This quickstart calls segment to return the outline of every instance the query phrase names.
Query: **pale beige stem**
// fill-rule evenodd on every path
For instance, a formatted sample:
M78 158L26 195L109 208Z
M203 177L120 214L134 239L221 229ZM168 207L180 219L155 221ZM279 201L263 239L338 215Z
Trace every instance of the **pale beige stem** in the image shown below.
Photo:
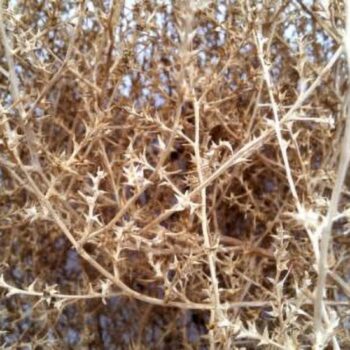
M325 330L322 323L322 319L323 309L325 308L324 301L326 286L326 280L328 268L328 252L331 239L333 220L337 213L343 185L349 165L350 157L350 110L349 101L350 97L349 92L344 101L346 117L345 131L342 142L340 153L339 163L336 178L326 218L321 233L320 256L318 264L318 276L314 308L314 324L317 346L322 346L321 342L322 336ZM344 42L348 65L348 71L350 71L350 1L346 0L346 28L344 38Z

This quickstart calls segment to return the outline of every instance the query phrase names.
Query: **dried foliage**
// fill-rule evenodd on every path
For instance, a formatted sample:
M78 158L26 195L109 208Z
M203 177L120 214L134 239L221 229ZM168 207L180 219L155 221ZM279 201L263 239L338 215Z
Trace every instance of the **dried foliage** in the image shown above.
M344 15L348 9L343 1L270 0L170 1L43 1L20 0L1 3L0 100L0 231L1 277L0 342L4 348L60 349L65 348L94 349L253 349L350 348L349 303L350 292L349 235L350 229L349 182L346 176L349 161L348 88L350 60L350 16Z

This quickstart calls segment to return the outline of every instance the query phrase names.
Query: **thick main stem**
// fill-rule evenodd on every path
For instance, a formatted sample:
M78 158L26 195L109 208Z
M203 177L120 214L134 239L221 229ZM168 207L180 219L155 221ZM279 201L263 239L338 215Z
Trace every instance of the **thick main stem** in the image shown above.
M322 323L322 314L325 307L323 300L326 288L326 280L328 269L327 263L328 257L328 252L331 239L332 227L333 219L336 215L343 185L349 164L350 156L350 127L349 94L344 98L346 118L345 131L343 138L341 149L338 169L335 183L330 202L327 215L323 227L321 234L321 239L320 258L318 264L318 277L314 307L314 324L317 346L321 346L320 340L324 331ZM348 65L348 70L350 73L350 0L346 0L346 28L344 38L344 43Z

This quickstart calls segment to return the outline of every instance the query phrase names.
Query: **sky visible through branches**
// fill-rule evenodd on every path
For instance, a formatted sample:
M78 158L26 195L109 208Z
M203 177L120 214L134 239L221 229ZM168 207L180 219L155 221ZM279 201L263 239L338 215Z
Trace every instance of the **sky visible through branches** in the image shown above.
M350 25L347 2L335 0L235 0L100 1L2 0L1 4L0 43L0 344L7 349L253 349L350 348L349 281L350 183L347 174L349 158L349 49L346 40Z

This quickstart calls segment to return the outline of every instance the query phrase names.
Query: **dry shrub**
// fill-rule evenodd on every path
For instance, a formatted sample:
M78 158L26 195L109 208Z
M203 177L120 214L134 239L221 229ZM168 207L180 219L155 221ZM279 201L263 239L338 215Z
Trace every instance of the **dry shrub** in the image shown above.
M341 147L347 113L348 63L343 46L345 4L341 1L150 1L18 1L2 2L1 23L0 89L1 99L0 189L1 271L1 342L5 348L153 349L226 348L298 349L303 348L349 348L349 228L348 183L342 188L348 162L348 128Z

